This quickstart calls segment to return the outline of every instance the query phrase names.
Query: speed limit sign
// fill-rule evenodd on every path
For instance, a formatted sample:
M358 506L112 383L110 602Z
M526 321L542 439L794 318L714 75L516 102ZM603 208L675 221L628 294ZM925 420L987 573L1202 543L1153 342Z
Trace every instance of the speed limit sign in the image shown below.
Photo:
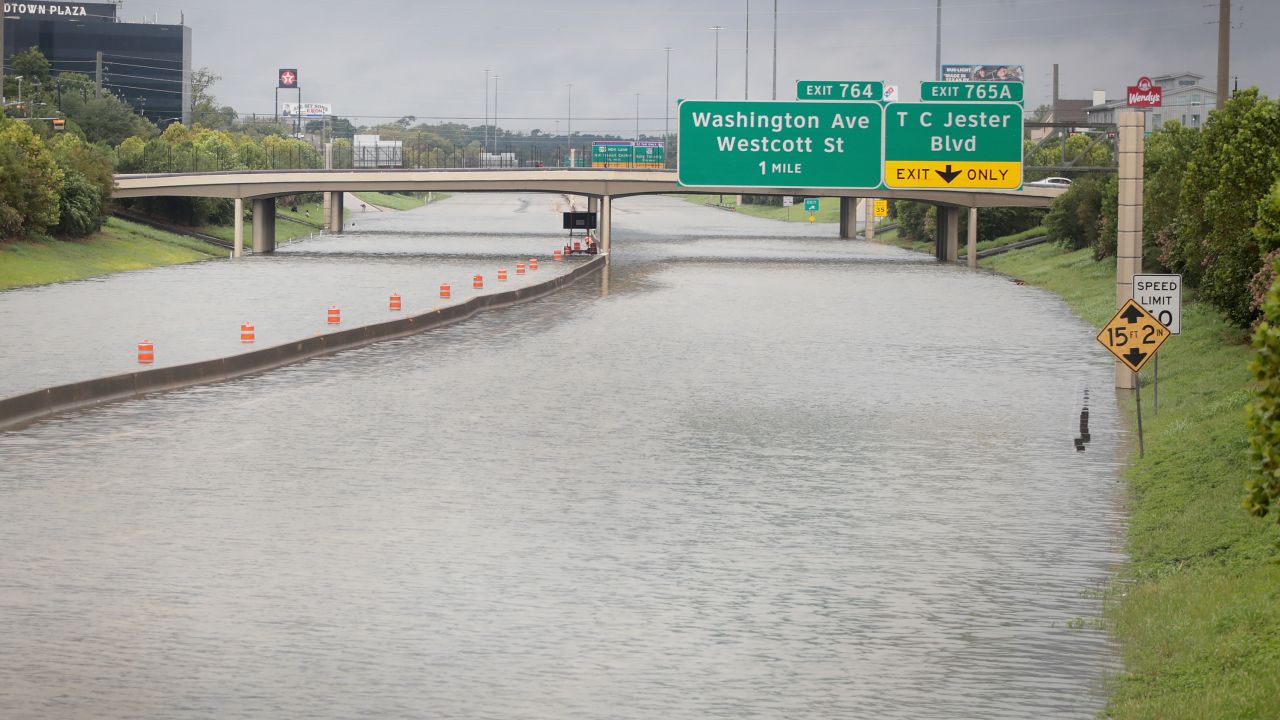
M1180 327L1182 291L1182 276L1178 274L1134 274L1133 279L1133 298L1167 329L1171 335L1180 335Z

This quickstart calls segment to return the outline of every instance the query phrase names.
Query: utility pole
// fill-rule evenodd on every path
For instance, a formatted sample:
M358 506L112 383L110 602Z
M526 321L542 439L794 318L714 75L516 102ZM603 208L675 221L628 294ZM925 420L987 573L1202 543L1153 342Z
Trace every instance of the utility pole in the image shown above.
M0 108L2 108L5 100L4 95L4 32L6 17L3 11L3 2L0 2Z
M493 135L494 137L494 153L500 152L499 120L498 103L499 82L501 75L493 75L494 85L493 121L494 127Z
M941 81L941 58L942 36L941 26L942 22L942 0L937 0L936 23L936 40L935 63L935 81Z
M1219 0L1219 21L1217 75L1216 90L1216 109L1222 109L1227 99L1228 94L1230 29L1230 0Z
M746 14L745 31L744 35L745 39L744 81L744 100L749 99L749 31L750 0L746 0Z
M489 109L489 81L490 69L484 68L485 78L485 105L484 109L483 144L484 152L488 154L489 148L488 144L489 134L489 117L488 113Z
M103 53L100 51L96 51L96 85L95 96L98 100L102 97L103 79Z
M639 129L640 117L640 93L635 93L635 141L639 142L640 133Z
M777 58L778 4L778 0L774 0L773 17L773 53L772 92L771 99L776 101L777 97Z
M664 143L667 141L669 133L669 106L670 102L669 97L670 71L670 57L671 47L665 47L666 57L666 86L664 106Z
M567 160L569 168L575 165L572 150L572 134L571 130L572 106L572 83L568 83L568 104L566 144L567 150Z
M714 92L714 99L718 100L718 71L719 49L719 31L725 28L721 26L717 25L710 28L715 32L715 57L714 64L715 70L714 75L715 79Z

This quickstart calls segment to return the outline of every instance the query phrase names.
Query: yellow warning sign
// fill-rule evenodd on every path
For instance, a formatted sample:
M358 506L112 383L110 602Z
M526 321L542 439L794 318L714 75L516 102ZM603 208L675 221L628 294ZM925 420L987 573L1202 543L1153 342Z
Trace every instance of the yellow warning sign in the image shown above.
M881 218L888 216L888 200L878 199L874 201L874 217Z
M1022 164L1018 162L923 161L885 161L884 185L890 188L971 189L1018 189L1022 184Z
M1135 372L1139 371L1170 336L1167 328L1134 300L1130 299L1102 329L1096 339L1123 363Z

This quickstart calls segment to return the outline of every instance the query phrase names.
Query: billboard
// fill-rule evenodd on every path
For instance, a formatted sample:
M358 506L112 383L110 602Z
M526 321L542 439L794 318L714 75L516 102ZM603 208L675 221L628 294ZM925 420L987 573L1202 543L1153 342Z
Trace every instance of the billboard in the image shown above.
M944 64L941 68L941 81L948 82L975 81L980 82L1023 82L1025 68L1021 65L966 65Z
M1149 77L1144 76L1139 78L1137 85L1127 87L1127 107L1162 107L1162 87L1153 84Z
M282 112L283 116L288 117L300 116L306 118L320 118L333 115L331 104L309 103L302 104L296 103L282 103Z
M284 68L278 70L278 89L295 89L299 87L298 82L297 68Z

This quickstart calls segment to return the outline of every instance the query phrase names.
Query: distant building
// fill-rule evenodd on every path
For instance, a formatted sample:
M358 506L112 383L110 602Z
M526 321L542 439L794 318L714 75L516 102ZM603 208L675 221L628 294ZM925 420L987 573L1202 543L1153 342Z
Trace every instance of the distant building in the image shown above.
M1159 86L1162 92L1161 107L1147 108L1131 108L1145 113L1147 131L1159 130L1165 121L1176 120L1185 127L1201 128L1208 117L1209 111L1215 107L1217 98L1215 91L1201 84L1205 76L1194 73L1187 72L1151 77L1153 85ZM1095 99L1095 104L1085 110L1089 122L1100 123L1114 123L1117 112L1129 111L1127 96L1111 101L1105 101L1105 93L1101 99Z
M353 138L352 147L353 153L352 168L398 168L403 166L403 146L402 141L381 140L379 135L355 134Z
M95 77L97 69L97 53L103 53L103 90L119 97L161 128L175 121L190 123L191 103L189 79L191 70L191 28L181 25L123 22L117 15L118 3L14 2L6 0L3 4L4 42L2 56L7 66L13 53L35 47L49 60L54 73L73 72Z

